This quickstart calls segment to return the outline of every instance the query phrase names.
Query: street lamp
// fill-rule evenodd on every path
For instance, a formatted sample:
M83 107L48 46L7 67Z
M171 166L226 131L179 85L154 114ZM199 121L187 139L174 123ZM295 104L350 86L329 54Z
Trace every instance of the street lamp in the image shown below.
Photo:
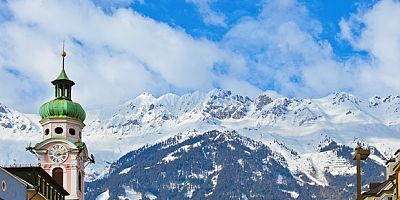
M370 154L370 150L368 149L364 149L360 146L359 146L355 148L355 153L352 159L357 161L357 199L360 200L361 200L361 160L366 160Z

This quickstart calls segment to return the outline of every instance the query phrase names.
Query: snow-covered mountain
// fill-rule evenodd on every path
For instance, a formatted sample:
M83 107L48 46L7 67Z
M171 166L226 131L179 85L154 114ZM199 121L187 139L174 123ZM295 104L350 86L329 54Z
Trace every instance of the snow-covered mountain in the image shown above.
M351 161L352 148L343 145L339 145L332 141L326 146L321 146L319 156L314 159L326 160L331 165L344 171L334 170L341 175L323 174L328 184L324 187L314 184L314 180L309 179L310 175L302 172L293 173L288 166L287 158L273 150L270 146L283 146L277 142L267 145L239 135L234 131L212 131L200 133L195 131L187 134L179 134L167 140L148 147L144 147L126 154L111 165L108 173L101 179L88 183L86 190L88 199L203 199L336 199L354 199L354 184L355 176L348 172L353 168L347 164ZM368 160L365 164L367 181L375 181L380 178L383 167L373 160ZM294 151L291 156L298 157ZM308 164L305 159L301 164Z
M400 96L376 97L365 100L346 93L334 93L326 97L319 99L272 98L265 94L253 99L222 90L213 90L206 94L197 92L179 96L172 94L167 94L157 98L145 93L115 109L102 110L89 113L86 130L88 144L102 145L101 155L105 155L105 161L122 156L133 149L163 141L179 133L195 130L201 132L212 130L235 130L240 134L269 145L273 141L278 141L299 154L301 158L314 155L318 150L318 146L327 138L338 143L353 147L359 142L375 147L388 159L397 148L400 139L399 118ZM324 179L318 179L322 184ZM295 170L297 166L290 166ZM382 159L376 161L382 163ZM321 170L327 168L322 166Z
M40 129L38 125L39 116L35 115L26 115L12 109L0 103L0 164L4 165L8 165L18 163L30 163L37 162L36 158L31 154L26 152L25 149L28 143L40 140Z
M31 121L32 120L29 116L34 118L36 116L32 115L25 115L19 112L9 108L6 106L0 103L0 129L1 131L21 134L34 133L39 131L37 124Z
M179 135L202 134L212 131L222 132L233 131L239 136L264 144L275 156L283 158L279 164L290 171L297 183L303 186L312 185L324 188L335 185L332 177L352 177L355 173L354 163L351 159L352 148L359 144L369 146L375 151L369 160L379 166L383 166L384 160L390 158L399 147L400 137L400 96L380 97L376 96L369 99L363 99L347 93L335 93L319 99L274 98L266 94L262 94L254 99L235 94L229 91L215 89L207 93L196 92L180 96L173 94L166 94L157 98L147 92L115 108L105 108L88 112L87 126L84 130L84 138L91 152L97 157L97 163L88 167L88 181L110 177L115 169L115 162L127 153L145 146L149 147L166 141ZM39 129L36 122L38 117L34 115L25 115L1 105L0 109L0 135L12 135L6 143L15 140L20 142L11 149L2 150L0 162L10 163L10 155L16 155L16 148L23 148L22 143L35 142L40 139ZM374 176L383 179L383 173ZM342 183L351 185L352 181Z

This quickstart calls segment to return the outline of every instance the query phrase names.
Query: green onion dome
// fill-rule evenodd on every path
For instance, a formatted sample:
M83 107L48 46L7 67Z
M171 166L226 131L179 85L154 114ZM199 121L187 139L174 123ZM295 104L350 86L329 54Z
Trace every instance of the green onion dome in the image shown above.
M62 57L62 69L58 77L52 83L55 87L55 99L48 102L44 104L40 107L39 113L42 118L42 120L50 118L70 118L78 120L82 122L86 119L86 114L84 110L79 103L76 103L71 100L72 87L75 83L69 79L65 71L64 66L64 60L66 56L66 51L65 53L64 48L61 55Z
M40 107L40 109L39 113L42 118L42 119L55 118L71 118L79 120L82 122L86 119L86 114L84 110L79 103L76 103L70 100L66 99L55 99L53 100L48 102L44 104Z

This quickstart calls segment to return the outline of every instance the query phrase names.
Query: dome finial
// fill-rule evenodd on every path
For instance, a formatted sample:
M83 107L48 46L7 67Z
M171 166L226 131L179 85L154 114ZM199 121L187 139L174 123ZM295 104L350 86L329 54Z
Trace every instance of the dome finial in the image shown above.
M62 68L64 69L64 58L66 57L66 53L64 49L65 44L65 40L63 40L62 45L62 51L61 55L63 58Z

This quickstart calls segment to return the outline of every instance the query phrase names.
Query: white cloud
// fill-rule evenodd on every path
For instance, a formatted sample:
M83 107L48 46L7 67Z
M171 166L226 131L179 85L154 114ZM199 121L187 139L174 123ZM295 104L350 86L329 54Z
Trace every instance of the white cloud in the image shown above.
M246 73L245 63L239 56L221 49L215 44L205 40L195 40L182 31L171 28L167 25L142 16L129 9L117 9L111 14L107 14L90 2L82 0L66 1L57 1L45 0L41 1L19 0L10 2L8 6L13 15L13 20L0 24L0 56L2 63L0 70L4 73L6 67L11 67L27 77L26 82L35 83L29 87L36 87L45 88L45 94L37 94L39 98L32 100L30 111L34 111L44 100L50 98L52 94L52 87L49 82L57 76L61 65L60 48L62 39L68 39L66 44L68 55L66 59L67 73L78 84L74 88L74 99L80 102L85 106L90 108L119 103L140 93L146 91L158 95L173 90L187 91L196 90L211 90L220 79L213 73L213 66L218 63L228 66L229 71L233 73L237 72ZM18 81L19 77L14 77L12 82L13 88L6 96L0 95L0 102L8 98L16 98L21 95L21 86ZM10 105L21 108L21 104L16 101ZM0 87L2 91L9 87L3 84Z
M400 19L400 2L391 0L380 1L369 10L362 10L354 14L348 19L342 19L340 23L342 38L350 42L355 49L368 52L371 56L371 60L361 60L358 64L360 65L358 78L359 82L359 88L365 95L392 93L399 93L400 89L400 80L398 76L400 73L400 25L397 20Z
M319 39L319 35L322 30L321 25L316 21L309 17L308 11L305 7L294 0L286 0L282 1L269 1L265 3L263 10L260 16L256 18L248 18L243 20L229 31L224 39L224 45L228 48L241 52L250 56L250 60L253 73L256 77L247 77L258 84L273 85L283 94L301 97L318 96L324 95L335 90L341 90L352 82L350 78L345 71L345 65L335 60L330 45L327 41Z
M135 2L137 2L143 4L144 2L144 0L90 0L93 2L97 5L99 5L103 8L111 10L122 7L126 7L130 5Z
M203 18L204 23L211 25L219 26L223 27L227 27L227 25L225 21L225 15L212 9L211 10L210 4L214 2L214 0L186 0L186 2L190 2L195 4Z
M253 84L276 89L280 94L299 97L316 97L323 96L333 91L350 91L358 95L366 96L399 93L400 89L400 80L398 76L400 72L400 25L397 21L400 17L400 2L391 0L380 1L374 6L366 10L361 10L349 19L340 21L341 33L341 39L349 42L355 49L367 52L371 56L359 56L357 53L345 60L339 59L334 55L330 42L320 38L322 27L319 22L311 18L306 7L295 0L273 1L265 2L261 15L256 18L244 18L226 34L223 44L226 48L239 52L248 57L250 76L242 78L249 80Z
M249 82L232 78L228 77L221 77L221 82L220 80L221 87L231 91L236 94L240 94L254 99L255 98L260 95L263 91L260 89L250 84Z
M400 2L388 0L381 1L369 10L363 10L340 22L341 38L347 41L356 49L368 52L370 57L353 56L346 60L337 60L328 41L321 39L322 27L319 22L311 18L306 7L294 0L274 0L266 2L260 15L254 18L244 17L230 29L221 42L213 42L203 39L194 39L183 31L144 17L132 10L123 8L116 8L110 13L105 13L103 9L86 0L55 1L49 0L16 0L0 6L1 10L7 10L8 19L11 13L11 20L5 21L0 20L0 101L23 111L35 112L40 104L52 97L53 89L50 83L59 73L61 62L59 54L62 40L67 39L67 73L77 84L74 88L73 99L82 103L87 108L95 108L105 105L114 105L145 91L157 95L173 91L185 92L195 90L208 91L216 86L253 97L262 92L259 88L275 89L281 95L303 97L316 97L325 95L333 91L350 90L356 94L369 95L393 93L400 93L400 80L397 75L400 71L400 26L395 19L400 19ZM204 13L214 13L209 6L213 1L208 0L189 0L199 6L203 6ZM223 14L216 13L216 20L209 23L216 25L224 25L225 21Z

